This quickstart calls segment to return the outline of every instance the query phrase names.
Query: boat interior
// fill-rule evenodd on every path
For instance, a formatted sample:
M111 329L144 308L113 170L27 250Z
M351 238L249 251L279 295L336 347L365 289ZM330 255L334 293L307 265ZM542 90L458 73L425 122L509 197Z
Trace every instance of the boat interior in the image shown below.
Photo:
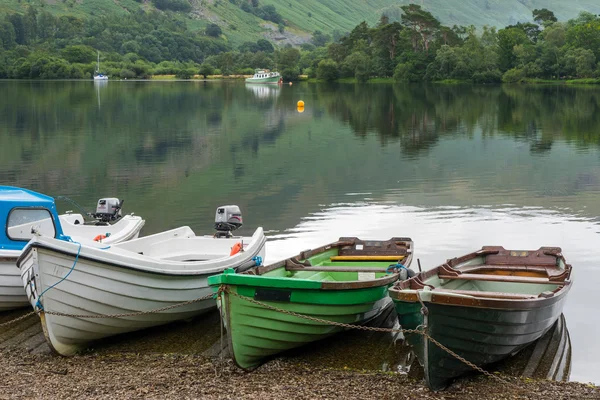
M514 300L552 297L566 285L570 283L571 266L566 263L559 248L543 248L533 251L512 251L499 247L485 247L480 251L463 257L450 260L446 263L432 270L426 272L408 281L396 284L399 289L422 290L449 295L454 295Z
M362 241L355 238L341 238L337 243L317 249L303 252L299 256L288 259L276 264L256 269L259 275L297 279L323 281L363 281L389 277L399 263L409 268L412 258L412 240L404 238L394 238L387 241Z
M7 229L8 237L17 240L30 240L36 233L45 236L56 237L56 230L53 219L50 216L50 212L44 209L19 209L12 212L7 223ZM83 215L79 214L64 214L59 216L60 225L64 234L68 236L72 236L78 239L84 239L93 240L96 236L101 235L112 236L133 229L133 225L139 224L139 220L130 221L123 218L114 224L92 225L85 225Z
M184 226L175 229L113 245L114 247L157 259L173 261L191 262L212 260L230 257L233 246L239 242L244 250L253 242L256 241L261 233L257 229L252 238L236 237L215 239L213 236L196 236L194 232L191 228Z

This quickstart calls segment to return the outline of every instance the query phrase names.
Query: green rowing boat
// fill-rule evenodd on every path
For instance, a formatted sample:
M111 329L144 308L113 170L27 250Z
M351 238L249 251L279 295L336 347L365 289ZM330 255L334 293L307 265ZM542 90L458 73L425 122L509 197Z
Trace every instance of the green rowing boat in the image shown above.
M567 264L559 248L544 247L534 251L512 251L499 247L487 246L478 251L459 258L455 258L440 266L421 273L408 280L396 283L388 292L395 304L400 324L403 329L416 329L422 326L432 338L472 364L479 367L499 361L515 353L541 337L553 326L560 316L571 286L571 266ZM431 390L442 390L452 379L468 371L473 371L473 367L459 360L422 335L409 333L407 337L424 369L426 383Z
M257 267L238 274L231 269L220 275L209 277L208 282L215 291L222 290L218 303L228 334L230 350L236 364L246 370L253 370L267 358L283 351L316 341L341 331L341 327L299 317L284 312L294 312L314 318L348 324L363 324L375 317L390 303L387 293L388 289L409 266L412 260L413 242L408 238L393 238L387 241L363 241L356 238L340 238L337 242L312 250L307 250L294 257L267 266ZM261 304L286 311L276 311Z

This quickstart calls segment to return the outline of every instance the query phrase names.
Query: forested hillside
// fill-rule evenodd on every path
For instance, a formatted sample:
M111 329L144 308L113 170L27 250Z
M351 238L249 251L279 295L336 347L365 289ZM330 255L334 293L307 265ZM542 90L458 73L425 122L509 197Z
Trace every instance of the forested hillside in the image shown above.
M520 22L531 21L531 14L534 9L546 8L552 10L561 22L576 17L582 10L600 15L600 1L596 0L383 0L356 1L336 0L28 0L0 0L0 15L17 12L24 14L29 6L41 8L55 16L68 15L83 19L90 17L121 16L145 11L160 10L167 13L173 12L192 31L204 31L210 22L218 25L225 40L235 46L249 40L254 41L264 38L278 44L290 43L297 45L308 41L312 32L317 31L337 35L347 33L363 20L373 26L383 13L392 21L400 21L401 6L414 3L431 13L445 25L459 25L480 27L487 25L499 28Z
M397 80L432 81L451 79L481 82L518 81L531 78L553 79L600 78L600 16L586 11L565 22L549 8L535 9L520 22L499 28L486 26L445 24L431 12L417 4L400 5L398 13L369 14L367 9L382 10L386 0L351 2L346 6L333 0L280 3L274 0L152 0L114 0L109 8L103 8L104 0L53 0L52 4L21 1L8 3L13 9L0 16L0 78L91 78L96 68L95 60L99 50L102 60L102 72L113 78L146 78L152 75L173 74L185 79L197 74L251 74L254 68L277 68L286 80L296 80L300 73L325 80L352 78L364 81L374 77L393 77ZM497 8L511 1L470 0L474 4ZM345 30L350 21L362 14L364 21ZM463 1L452 12L472 12ZM520 0L521 6L543 2L535 0ZM572 9L588 0L573 0ZM449 9L440 5L438 13ZM429 0L423 2L429 8Z

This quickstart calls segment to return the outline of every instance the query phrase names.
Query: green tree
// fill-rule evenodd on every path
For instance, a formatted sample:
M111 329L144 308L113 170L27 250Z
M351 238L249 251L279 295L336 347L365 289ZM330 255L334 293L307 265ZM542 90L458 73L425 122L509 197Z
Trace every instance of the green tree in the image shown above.
M592 14L588 13L582 12L577 19L572 20L568 22L566 35L567 45L571 48L583 48L593 51L597 59L600 59L600 18Z
M526 34L522 29L514 27L502 29L498 33L498 44L499 64L501 71L506 71L514 67L516 62L516 57L514 53L514 47L521 44L530 43L529 39Z
M557 18L555 16L553 12L545 8L541 8L543 9L534 9L532 13L533 17L533 20L539 24L544 25L550 24L554 22L557 22Z
M97 52L89 46L81 45L72 45L64 48L61 52L61 56L69 62L72 63L89 63L94 61L97 57Z
M42 40L53 38L56 33L56 19L53 15L46 11L42 11L38 17L38 35Z
M218 24L210 23L212 24L208 24L205 31L206 35L213 37L219 37L222 33L222 31Z
M8 20L13 26L14 31L15 35L15 40L17 44L24 45L28 43L27 31L25 26L25 22L21 14L12 14L8 16Z
M209 64L204 63L202 64L201 65L198 74L202 76L206 79L209 75L213 75L214 74L214 70L213 66Z
M588 49L577 48L575 49L570 49L565 56L565 67L566 73L572 76L576 76L579 78L589 78L593 76L596 65L596 58L593 52Z
M327 43L331 41L331 37L329 35L325 34L318 30L317 30L315 31L314 31L312 36L311 41L316 47L322 47L326 45Z
M400 51L400 33L403 28L398 22L393 22L394 23L381 24L372 31L372 52L374 57L373 61L374 69L378 76L392 76L396 62L396 58Z
M336 62L330 59L326 59L320 61L318 65L317 76L318 78L328 82L331 82L337 80L339 76L338 66Z
M277 58L277 64L279 69L283 70L288 69L292 70L297 69L298 63L301 56L300 52L297 48L289 47L290 48L285 48L281 50L276 54Z
M271 53L275 50L272 44L268 40L262 39L260 39L256 41L258 48L259 51L267 52L265 53Z
M360 82L365 82L370 78L371 74L371 62L369 57L366 53L362 52L354 52L345 59L342 65L342 76L347 77L351 76L356 78Z
M412 33L412 40L413 50L416 51L421 47L423 51L428 52L431 42L439 31L441 24L431 13L422 9L420 5L413 4L402 6L403 14L401 17L401 23L409 29Z
M16 44L16 34L13 26L10 22L6 21L0 21L0 48L7 50L12 49Z

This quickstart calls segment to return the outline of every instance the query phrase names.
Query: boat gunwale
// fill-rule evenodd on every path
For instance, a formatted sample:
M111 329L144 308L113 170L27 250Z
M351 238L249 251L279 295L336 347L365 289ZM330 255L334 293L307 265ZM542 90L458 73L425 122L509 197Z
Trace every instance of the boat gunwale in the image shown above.
M504 310L531 310L546 307L562 300L570 290L571 286L570 282L563 286L551 297L546 298L540 297L529 299L509 299L487 298L477 297L465 295L453 295L452 293L431 291L432 295L430 300L421 300L425 303L428 303L451 306ZM389 288L389 294L392 299L401 302L418 303L420 296L417 296L417 290L410 292L404 292L395 288Z
M223 285L273 287L273 282L285 282L289 284L275 286L278 288L285 289L339 290L371 288L388 285L398 280L400 273L394 273L383 277L360 281L317 281L306 279L292 279L284 277L268 277L263 275L276 269L286 267L286 263L291 259L304 260L337 247L354 245L358 242L366 242L356 237L341 237L338 241L312 249L303 251L296 255L274 263L269 265L252 268L244 272L232 274L224 274L210 277L209 281L219 280L218 283L208 283L213 286ZM408 268L411 265L413 257L413 240L407 237L393 237L386 241L378 240L367 240L370 242L404 242L406 246L406 254L404 254L403 265ZM322 268L326 270L326 265Z
M560 247L541 247L537 250L531 250L526 253L542 253L546 256L552 256L564 263L565 269L552 268L547 264L532 265L523 263L515 267L514 263L503 265L494 264L497 270L537 272L545 272L549 275L547 281L538 283L534 282L522 284L536 284L545 283L558 286L549 297L542 296L526 299L495 298L474 296L458 293L435 291L435 286L426 292L431 295L431 300L423 300L424 303L432 303L442 305L492 309L516 309L523 310L540 308L551 305L563 299L570 290L572 283L570 276L573 267L566 262ZM421 301L419 293L426 287L432 285L426 284L427 280L441 273L456 272L454 279L460 280L460 273L473 273L479 267L484 269L490 265L484 263L477 266L453 267L478 257L509 252L513 252L500 246L485 246L481 249L463 256L450 259L445 263L434 268L420 273L414 277L404 281L398 282L388 290L390 297L397 301L414 303ZM550 275L548 269L560 271L560 274ZM481 281L486 281L485 274L482 274ZM510 282L510 276L506 277L505 282ZM413 289L413 284L418 287Z
M78 259L89 261L107 266L125 269L138 272L159 275L183 277L190 276L214 275L220 273L225 269L232 267L228 267L213 269L183 271L179 270L173 271L138 268L134 266L121 264L113 261L99 260L97 258L83 254L79 254ZM23 253L17 258L17 265L19 269L21 269L21 265L28 257L29 253L38 248L65 255L75 257L76 253L65 250L52 247L44 243L34 242L28 245ZM261 246L257 246L256 252L251 255L248 260L260 254L266 242L266 238L263 236L264 242Z

